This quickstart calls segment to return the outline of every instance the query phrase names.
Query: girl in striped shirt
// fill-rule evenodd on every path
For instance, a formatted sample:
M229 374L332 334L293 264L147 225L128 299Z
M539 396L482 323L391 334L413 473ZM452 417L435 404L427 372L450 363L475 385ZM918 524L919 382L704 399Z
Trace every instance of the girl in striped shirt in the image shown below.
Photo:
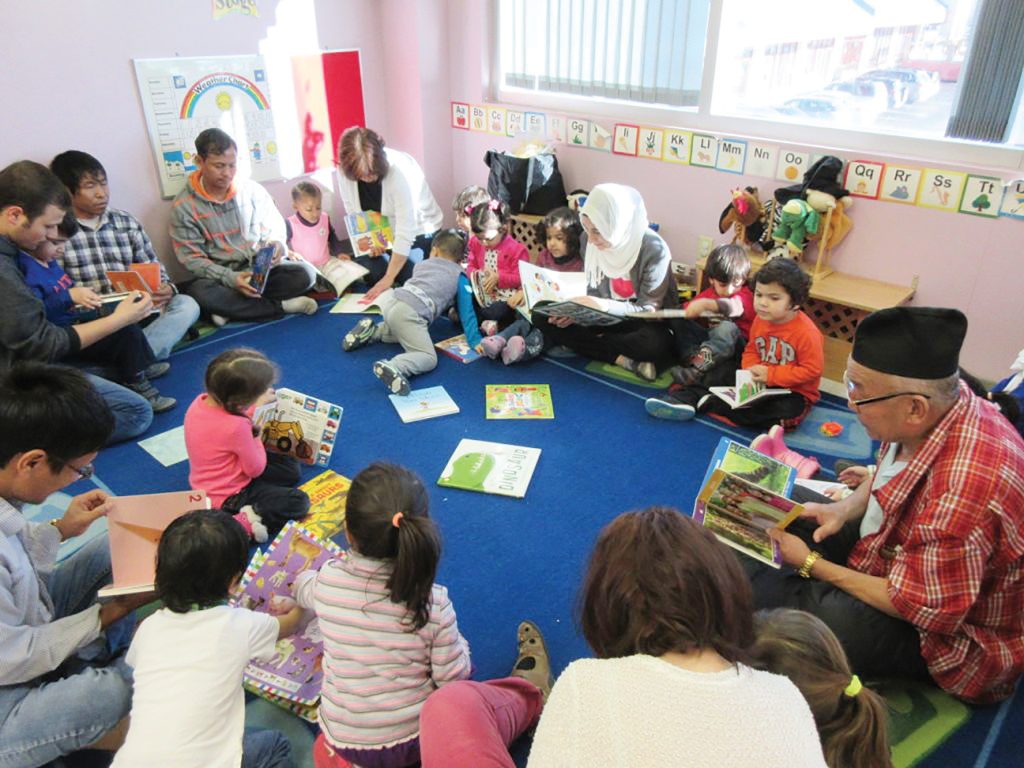
M318 716L322 732L313 750L316 766L344 767L353 763L364 768L398 768L419 763L419 713L428 695L444 683L469 678L471 668L468 645L458 629L454 610L444 587L433 583L440 555L440 541L435 525L428 515L428 494L416 474L400 466L379 462L370 465L356 476L348 493L345 525L350 547L347 556L327 562L319 572L305 571L295 580L294 595L300 605L316 611L324 640L324 679Z

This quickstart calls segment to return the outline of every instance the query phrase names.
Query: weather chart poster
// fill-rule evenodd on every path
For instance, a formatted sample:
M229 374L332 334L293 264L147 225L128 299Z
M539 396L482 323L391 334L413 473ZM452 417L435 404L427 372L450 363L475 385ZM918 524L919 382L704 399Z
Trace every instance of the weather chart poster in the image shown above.
M188 175L194 170L194 139L204 128L219 127L229 133L239 146L239 167L248 166L251 179L262 181L281 177L273 115L269 98L265 65L261 56L154 59L137 59L134 63L160 179L162 194L166 197L174 196L183 188Z

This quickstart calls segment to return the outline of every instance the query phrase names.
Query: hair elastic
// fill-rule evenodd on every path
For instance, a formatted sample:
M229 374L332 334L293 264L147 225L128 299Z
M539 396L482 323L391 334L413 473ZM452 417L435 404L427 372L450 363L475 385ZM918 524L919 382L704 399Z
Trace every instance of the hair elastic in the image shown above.
M497 211L501 204L499 200L492 198L488 204L488 208L492 211Z
M466 215L470 215L472 212L475 206L472 204L467 204L464 208L463 210Z
M851 678L849 683L843 691L844 695L852 698L857 696L861 691L863 687L861 682L858 676L854 674Z
M401 520L404 518L404 514L401 512L397 512L392 518L392 526L399 529Z

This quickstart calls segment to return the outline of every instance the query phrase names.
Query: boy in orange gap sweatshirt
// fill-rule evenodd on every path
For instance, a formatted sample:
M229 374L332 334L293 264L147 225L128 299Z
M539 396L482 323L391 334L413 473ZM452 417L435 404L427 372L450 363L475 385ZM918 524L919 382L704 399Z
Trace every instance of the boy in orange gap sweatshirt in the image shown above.
M780 423L787 431L796 428L820 397L819 387L824 362L823 339L820 331L802 309L809 295L810 277L792 260L778 258L769 262L756 274L754 297L756 317L751 327L750 338L742 356L742 368L751 372L754 380L771 387L791 389L789 394L763 398L745 407L733 409L703 386L676 386L654 403L648 402L648 412L658 417L683 421L692 419L698 412L721 416L739 426L764 429Z

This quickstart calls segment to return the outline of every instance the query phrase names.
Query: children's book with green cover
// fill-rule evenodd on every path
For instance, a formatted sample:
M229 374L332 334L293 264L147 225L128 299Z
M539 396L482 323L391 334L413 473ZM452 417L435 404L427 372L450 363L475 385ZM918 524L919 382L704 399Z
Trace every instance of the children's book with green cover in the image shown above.
M518 384L514 385L490 384L485 387L486 419L554 419L553 404L549 384Z
M719 469L789 498L796 478L796 470L792 467L742 444L737 443L726 437L722 437L713 455L701 485L706 485L715 469Z
M734 387L710 387L710 392L728 404L731 408L739 408L747 406L762 398L787 394L792 390L781 388L768 388L762 383L753 381L750 371L741 369L736 372L736 382Z
M451 457L437 482L441 486L520 498L524 497L541 453L541 449L469 439L462 439Z

